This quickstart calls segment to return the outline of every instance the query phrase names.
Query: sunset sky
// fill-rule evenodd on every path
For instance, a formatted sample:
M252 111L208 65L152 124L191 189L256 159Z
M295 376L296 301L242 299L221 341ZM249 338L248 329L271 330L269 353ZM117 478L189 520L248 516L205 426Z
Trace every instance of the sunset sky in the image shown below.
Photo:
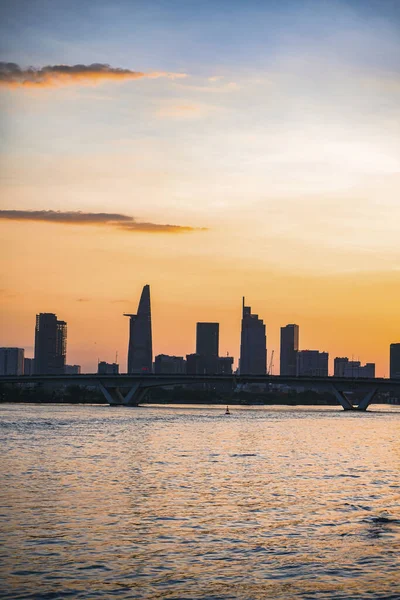
M128 323L123 312L135 312L143 284L151 284L154 353L183 355L195 350L195 321L220 322L220 353L239 357L241 296L266 322L268 354L275 349L274 374L279 372L279 328L288 323L300 324L300 347L329 351L332 371L335 355L377 363L377 375L388 375L389 343L400 342L400 3L396 0L258 0L240 1L64 0L4 0L0 4L0 107L1 113L0 186L0 346L24 346L27 356L33 356L35 314L52 311L68 323L67 363L82 365L82 371L95 372L98 359L113 362L117 350L122 372L126 370Z

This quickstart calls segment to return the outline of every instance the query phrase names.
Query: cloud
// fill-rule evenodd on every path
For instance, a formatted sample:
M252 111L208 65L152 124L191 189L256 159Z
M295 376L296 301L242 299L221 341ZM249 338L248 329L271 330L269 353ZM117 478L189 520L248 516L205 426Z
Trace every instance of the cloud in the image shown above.
M89 213L78 211L65 211L67 212L48 210L0 210L0 219L5 219L21 221L27 220L32 221L42 221L55 223L80 224L109 224L115 222L127 222L132 221L132 217L116 213Z
M206 107L194 104L182 104L180 105L167 105L160 108L155 114L159 117L186 118L197 118L205 115L208 109Z
M135 221L136 219L127 215L116 213L92 213L77 211L29 210L0 210L0 220L25 221L43 222L57 224L108 226L130 232L159 233L181 233L197 231L204 231L204 228L195 228L190 226L186 226Z
M204 231L206 228L195 228L188 226L184 226L165 224L157 224L149 222L136 222L134 221L127 223L118 223L117 227L126 231L138 231L150 233L176 233L198 231Z
M33 87L53 87L77 84L84 85L96 85L105 81L119 81L132 80L144 78L156 78L165 77L171 79L183 78L188 75L181 73L157 72L146 73L132 70L112 67L107 64L95 63L88 65L50 65L39 68L29 67L23 70L17 63L12 63L0 62L0 86L12 88L24 86Z

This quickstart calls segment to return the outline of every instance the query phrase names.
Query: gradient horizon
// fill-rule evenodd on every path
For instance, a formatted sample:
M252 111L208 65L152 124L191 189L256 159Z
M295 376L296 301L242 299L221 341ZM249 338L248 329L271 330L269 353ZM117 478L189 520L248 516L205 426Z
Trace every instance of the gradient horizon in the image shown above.
M241 298L266 322L268 355L275 350L274 373L279 373L279 328L291 322L300 325L300 348L329 351L331 372L335 355L376 363L377 377L389 374L389 344L400 341L400 244L397 226L400 218L400 4L391 0L248 2L133 2L125 1L61 2L14 0L0 6L1 61L39 69L51 65L110 65L110 69L129 71L132 75L79 70L25 87L0 81L2 147L0 151L0 345L26 347L26 356L32 356L35 314L52 311L68 323L67 363L82 365L82 371L96 371L97 359L113 362L117 350L121 371L125 371L129 327L122 313L135 311L143 284L152 285L153 352L184 356L194 351L196 321L220 322L220 353L239 357ZM4 212L19 211L11 220ZM64 220L53 217L60 210Z

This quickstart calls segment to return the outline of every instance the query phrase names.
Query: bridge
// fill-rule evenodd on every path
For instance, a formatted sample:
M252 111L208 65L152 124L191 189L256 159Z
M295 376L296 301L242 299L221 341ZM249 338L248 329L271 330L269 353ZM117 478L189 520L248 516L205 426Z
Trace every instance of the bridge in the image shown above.
M365 411L372 402L378 392L392 392L400 394L400 379L373 378L360 378L318 377L304 376L292 377L276 375L211 375L149 374L140 374L101 375L97 374L59 375L0 376L0 384L18 384L23 385L34 384L46 386L59 387L75 385L98 388L111 406L138 406L144 399L149 389L157 387L203 384L213 385L222 383L229 384L234 388L239 385L252 384L262 384L283 385L295 388L301 387L333 394L339 403L345 411L354 410ZM355 391L363 397L355 403L351 396Z

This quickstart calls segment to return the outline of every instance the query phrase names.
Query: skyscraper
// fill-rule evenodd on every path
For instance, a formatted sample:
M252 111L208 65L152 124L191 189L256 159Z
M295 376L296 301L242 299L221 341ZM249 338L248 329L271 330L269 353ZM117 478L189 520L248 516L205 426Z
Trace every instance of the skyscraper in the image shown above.
M64 374L64 370L66 359L67 325L65 321L58 320L56 315L52 313L41 313L36 316L35 339L34 362L34 370L35 374L56 374L54 375Z
M219 352L219 323L198 322L196 328L196 353L206 356L218 356Z
M198 322L196 326L196 353L200 358L201 365L200 372L206 374L213 374L217 373L218 367L219 339L219 323Z
M150 293L150 286L146 284L143 288L138 308L137 314L124 314L130 318L129 339L128 354L128 373L151 373L152 369L152 339L151 316Z
M0 350L0 375L14 375L18 376L24 374L24 349L20 348L14 348L2 347Z
M242 314L241 333L240 362L240 374L266 374L266 361L267 357L266 342L266 327L262 320L258 318L258 315L251 313L251 307L245 306L245 298L243 298Z
M305 350L297 352L297 376L307 376L312 377L317 376L324 377L328 377L328 368L329 354L325 352L320 352L316 350Z
M400 343L392 343L390 346L390 378L400 379Z
M297 352L299 348L299 326L295 324L289 324L281 328L280 362L280 374L284 376L296 376L296 370Z

